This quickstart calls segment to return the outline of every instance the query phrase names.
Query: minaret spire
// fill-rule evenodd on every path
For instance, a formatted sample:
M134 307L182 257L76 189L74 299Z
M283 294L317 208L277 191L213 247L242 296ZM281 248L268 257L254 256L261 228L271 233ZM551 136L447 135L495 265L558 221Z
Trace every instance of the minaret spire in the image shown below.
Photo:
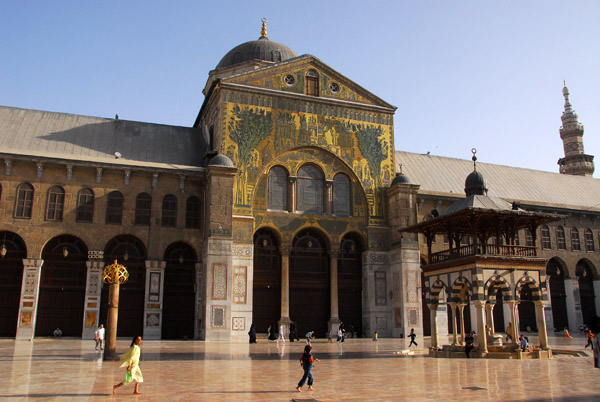
M569 99L569 90L566 86L566 82L563 81L564 86L562 92L565 99L564 111L561 118L563 124L560 130L560 134L563 144L565 156L558 160L559 168L560 173L585 176L592 176L594 170L593 155L586 155L584 152L583 139L584 129L583 125L578 122L578 116L574 111Z

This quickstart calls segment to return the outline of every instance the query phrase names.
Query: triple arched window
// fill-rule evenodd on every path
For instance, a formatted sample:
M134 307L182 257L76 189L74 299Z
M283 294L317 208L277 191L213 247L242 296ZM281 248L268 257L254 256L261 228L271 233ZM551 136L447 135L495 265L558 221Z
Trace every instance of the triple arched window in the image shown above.
M344 174L338 174L334 177L333 184L333 214L341 216L349 216L351 212L350 205L351 207L350 198L350 181L349 177Z
M268 208L274 210L287 210L287 189L288 175L286 170L280 166L275 166L269 171L268 182Z
M323 199L324 177L320 169L314 165L309 164L301 167L298 172L297 183L297 210L300 212L322 213L324 205Z

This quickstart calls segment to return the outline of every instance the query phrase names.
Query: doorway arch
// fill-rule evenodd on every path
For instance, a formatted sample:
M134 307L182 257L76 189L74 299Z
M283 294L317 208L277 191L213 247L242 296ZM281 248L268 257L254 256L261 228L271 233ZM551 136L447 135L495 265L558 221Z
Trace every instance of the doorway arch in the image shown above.
M276 234L271 230L267 228L261 228L255 232L254 237L253 282L253 291L252 322L257 330L257 332L266 332L269 325L276 325L281 316L281 259L279 249L279 243Z
M115 260L124 265L129 273L129 279L125 284L120 285L119 310L117 329L117 335L130 337L143 334L143 323L146 272L145 263L147 256L146 246L137 238L129 235L121 235L114 238L106 245L104 253L106 265L113 264ZM103 283L101 298L100 323L107 323L109 285Z
M23 271L23 259L27 258L27 251L25 243L22 238L13 232L4 231L0 233L1 248L5 254L0 257L0 295L0 322L4 323L0 327L0 337L15 337L16 333L21 294Z
M566 295L564 282L565 278L565 267L555 258L553 258L547 263L546 274L549 279L549 286L553 323L555 331L561 331L563 328L568 327L568 319L566 303Z
M78 238L68 235L61 235L50 240L44 247L42 251L42 258L44 262L41 271L40 284L35 333L36 336L51 336L56 328L60 327L64 336L72 336L81 337L82 333L87 271L88 248L84 242Z
M194 339L195 308L196 302L195 284L197 255L193 248L184 242L175 242L165 249L164 258L166 265L164 273L164 280L161 339Z
M576 266L576 275L578 278L581 310L584 325L591 325L592 321L596 316L595 299L595 295L593 283L594 277L594 273L590 264L585 260L580 260Z
M539 293L536 286L531 282L524 282L520 287L518 294L519 298L518 312L519 318L519 331L524 332L537 331L536 311L535 310L534 300L536 300L536 293Z
M338 256L338 296L339 316L347 332L353 327L355 332L360 335L362 331L362 261L363 241L362 237L355 233L348 233L342 239Z
M290 267L290 319L297 323L299 333L303 334L309 331L315 331L315 336L324 337L327 332L327 323L330 317L330 291L328 249L326 239L319 231L312 229L304 229L294 237L289 261Z

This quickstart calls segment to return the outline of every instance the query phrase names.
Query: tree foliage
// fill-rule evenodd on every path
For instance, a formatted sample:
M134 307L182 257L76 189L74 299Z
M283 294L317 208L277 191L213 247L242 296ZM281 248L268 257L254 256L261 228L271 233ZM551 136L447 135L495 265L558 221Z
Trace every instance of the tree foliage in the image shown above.
M252 151L259 145L262 140L266 138L271 134L272 124L272 113L264 110L257 109L256 111L252 108L242 108L235 106L232 111L232 115L228 124L230 139L237 144L237 168L243 168L248 165Z

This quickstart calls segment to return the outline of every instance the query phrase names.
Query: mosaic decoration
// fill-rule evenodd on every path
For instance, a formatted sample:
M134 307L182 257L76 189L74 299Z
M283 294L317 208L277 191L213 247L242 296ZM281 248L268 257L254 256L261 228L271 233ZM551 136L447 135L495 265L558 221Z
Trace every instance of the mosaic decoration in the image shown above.
M32 312L30 311L25 311L21 313L21 321L20 326L23 327L31 327L32 323Z
M94 328L96 325L97 312L95 311L86 311L85 326L87 328Z
M407 293L407 302L412 303L418 303L417 290L417 272L413 271L408 271L410 272L406 272L407 286L406 285Z
M232 330L237 331L244 331L245 329L245 317L233 317L232 320Z
M212 328L225 328L225 312L226 307L224 306L212 306Z
M383 306L387 305L387 299L386 295L387 291L386 286L386 271L375 271L375 304L378 306Z
M94 295L98 295L99 287L98 288L99 281L100 279L99 274L91 274L90 276L88 290L88 295L92 296Z
M37 270L26 270L25 277L26 275L24 294L33 295L35 294L35 291L37 287L37 279L38 277Z
M157 313L150 313L146 314L146 326L149 327L155 327L159 326L160 321L159 318L159 314Z
M213 266L213 275L212 298L214 300L227 300L227 268L225 264L219 263L214 263Z
M234 266L233 272L233 303L238 304L246 304L247 275L247 266Z
M401 301L402 290L401 273L399 272L393 272L393 285L394 299L394 303L400 303Z
M150 276L149 297L149 301L159 301L160 299L160 293L161 273L159 272L150 272Z
M419 317L418 310L416 309L408 309L409 325L410 326L418 326L419 324Z
M379 330L383 330L387 329L387 318L385 317L376 317L376 323L375 321L376 329Z

